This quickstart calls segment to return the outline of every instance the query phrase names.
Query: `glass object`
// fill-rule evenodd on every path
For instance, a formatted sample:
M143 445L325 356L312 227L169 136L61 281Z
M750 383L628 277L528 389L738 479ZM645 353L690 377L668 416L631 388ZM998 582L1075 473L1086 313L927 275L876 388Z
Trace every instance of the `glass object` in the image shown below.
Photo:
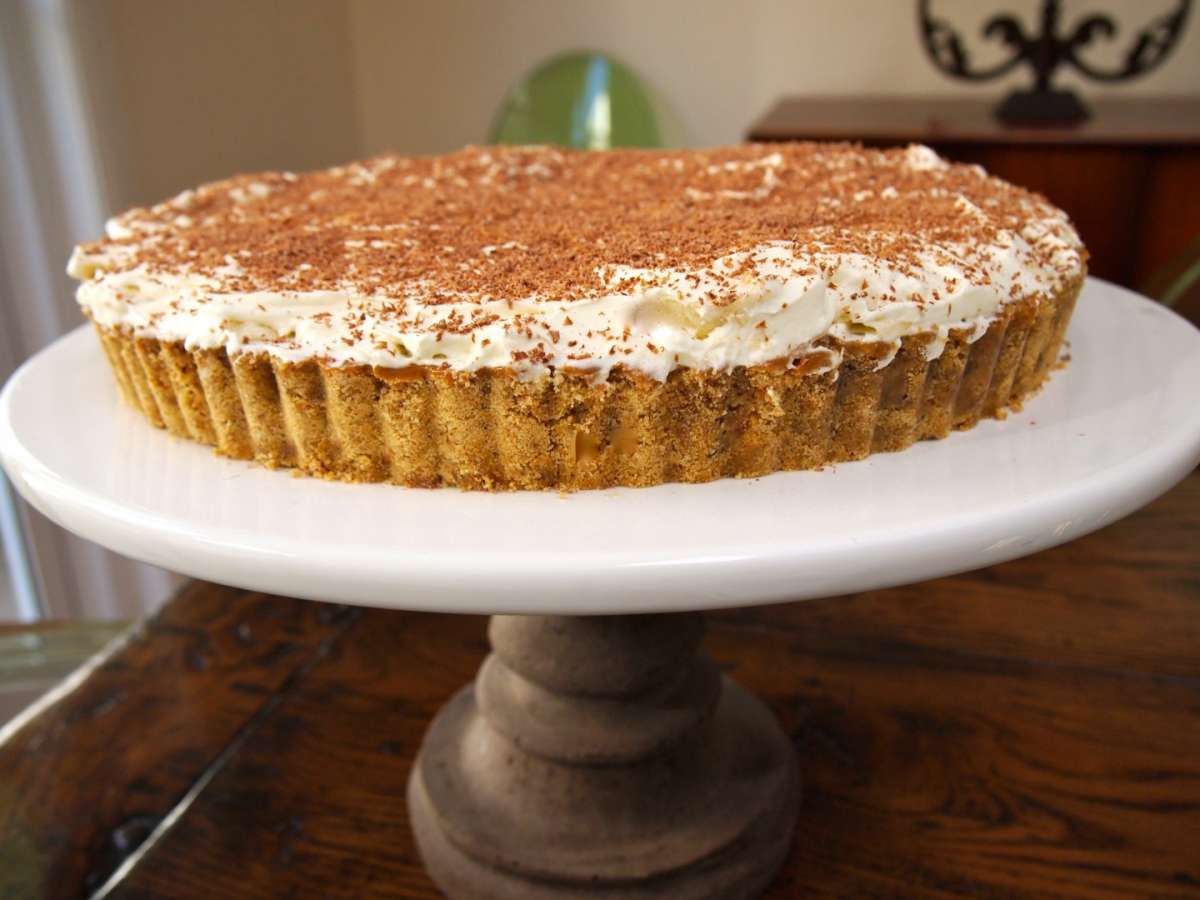
M648 92L628 67L601 53L574 52L555 57L536 68L509 91L490 129L488 142L504 144L553 144L585 149L607 149L615 147L661 147L661 133L655 109Z

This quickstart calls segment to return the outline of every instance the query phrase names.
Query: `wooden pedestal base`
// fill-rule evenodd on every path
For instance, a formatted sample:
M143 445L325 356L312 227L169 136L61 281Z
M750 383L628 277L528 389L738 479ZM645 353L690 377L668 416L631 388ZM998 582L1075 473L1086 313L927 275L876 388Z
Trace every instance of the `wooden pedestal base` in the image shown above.
M452 900L626 900L652 898L731 900L759 895L787 853L797 812L798 780L794 751L769 711L698 652L704 624L698 614L609 617L492 617L489 633L493 649L473 685L460 691L431 723L408 784L410 814L420 851L432 878Z

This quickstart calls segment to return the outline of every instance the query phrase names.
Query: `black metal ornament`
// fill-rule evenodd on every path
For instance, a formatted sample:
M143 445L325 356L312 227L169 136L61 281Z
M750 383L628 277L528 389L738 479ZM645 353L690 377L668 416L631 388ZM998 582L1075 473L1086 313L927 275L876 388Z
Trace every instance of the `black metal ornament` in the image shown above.
M996 14L985 23L982 32L985 39L998 39L1013 50L1011 58L987 68L974 68L961 36L949 22L932 14L929 0L918 0L918 13L923 46L937 68L954 78L983 82L1004 75L1022 63L1031 65L1036 80L1032 89L1012 91L994 110L998 118L1012 124L1069 124L1087 119L1091 113L1083 102L1073 91L1052 88L1051 79L1056 69L1065 64L1073 66L1086 77L1103 82L1119 82L1145 74L1160 65L1177 44L1191 6L1191 0L1179 0L1174 7L1139 30L1120 67L1108 70L1088 63L1078 52L1100 37L1113 41L1119 29L1110 16L1091 13L1080 18L1068 32L1060 32L1061 8L1060 0L1042 0L1039 33L1027 33L1023 24L1012 14Z

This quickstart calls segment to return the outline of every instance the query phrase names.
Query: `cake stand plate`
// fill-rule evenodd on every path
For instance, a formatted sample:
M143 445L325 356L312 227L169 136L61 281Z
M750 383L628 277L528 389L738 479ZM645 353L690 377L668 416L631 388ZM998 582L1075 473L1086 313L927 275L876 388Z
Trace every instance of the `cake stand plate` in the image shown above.
M409 805L420 849L435 880L454 898L738 898L759 892L787 851L798 798L795 754L769 713L700 654L700 610L838 594L926 579L1000 562L1076 538L1134 511L1176 483L1200 461L1200 332L1165 308L1107 283L1089 280L1068 332L1071 360L1018 414L903 451L811 472L782 473L758 479L590 492L489 494L322 482L217 457L209 449L159 432L119 402L95 336L80 328L24 364L0 394L0 458L21 495L63 527L123 554L208 580L298 597L417 610L489 613L492 649L475 683L453 698L432 724L410 780Z

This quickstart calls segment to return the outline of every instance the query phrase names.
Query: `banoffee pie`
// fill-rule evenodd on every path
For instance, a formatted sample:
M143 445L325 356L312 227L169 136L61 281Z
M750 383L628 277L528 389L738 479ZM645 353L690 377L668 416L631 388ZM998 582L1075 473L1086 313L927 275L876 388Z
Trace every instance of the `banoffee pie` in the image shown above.
M234 457L330 478L426 487L567 490L765 475L895 451L1017 408L1054 369L1086 268L1086 253L1067 217L1043 198L918 146L880 151L846 145L776 144L703 150L579 152L547 147L476 147L437 157L384 156L309 174L263 173L212 183L110 220L105 238L76 248L69 268L125 400L156 426Z

